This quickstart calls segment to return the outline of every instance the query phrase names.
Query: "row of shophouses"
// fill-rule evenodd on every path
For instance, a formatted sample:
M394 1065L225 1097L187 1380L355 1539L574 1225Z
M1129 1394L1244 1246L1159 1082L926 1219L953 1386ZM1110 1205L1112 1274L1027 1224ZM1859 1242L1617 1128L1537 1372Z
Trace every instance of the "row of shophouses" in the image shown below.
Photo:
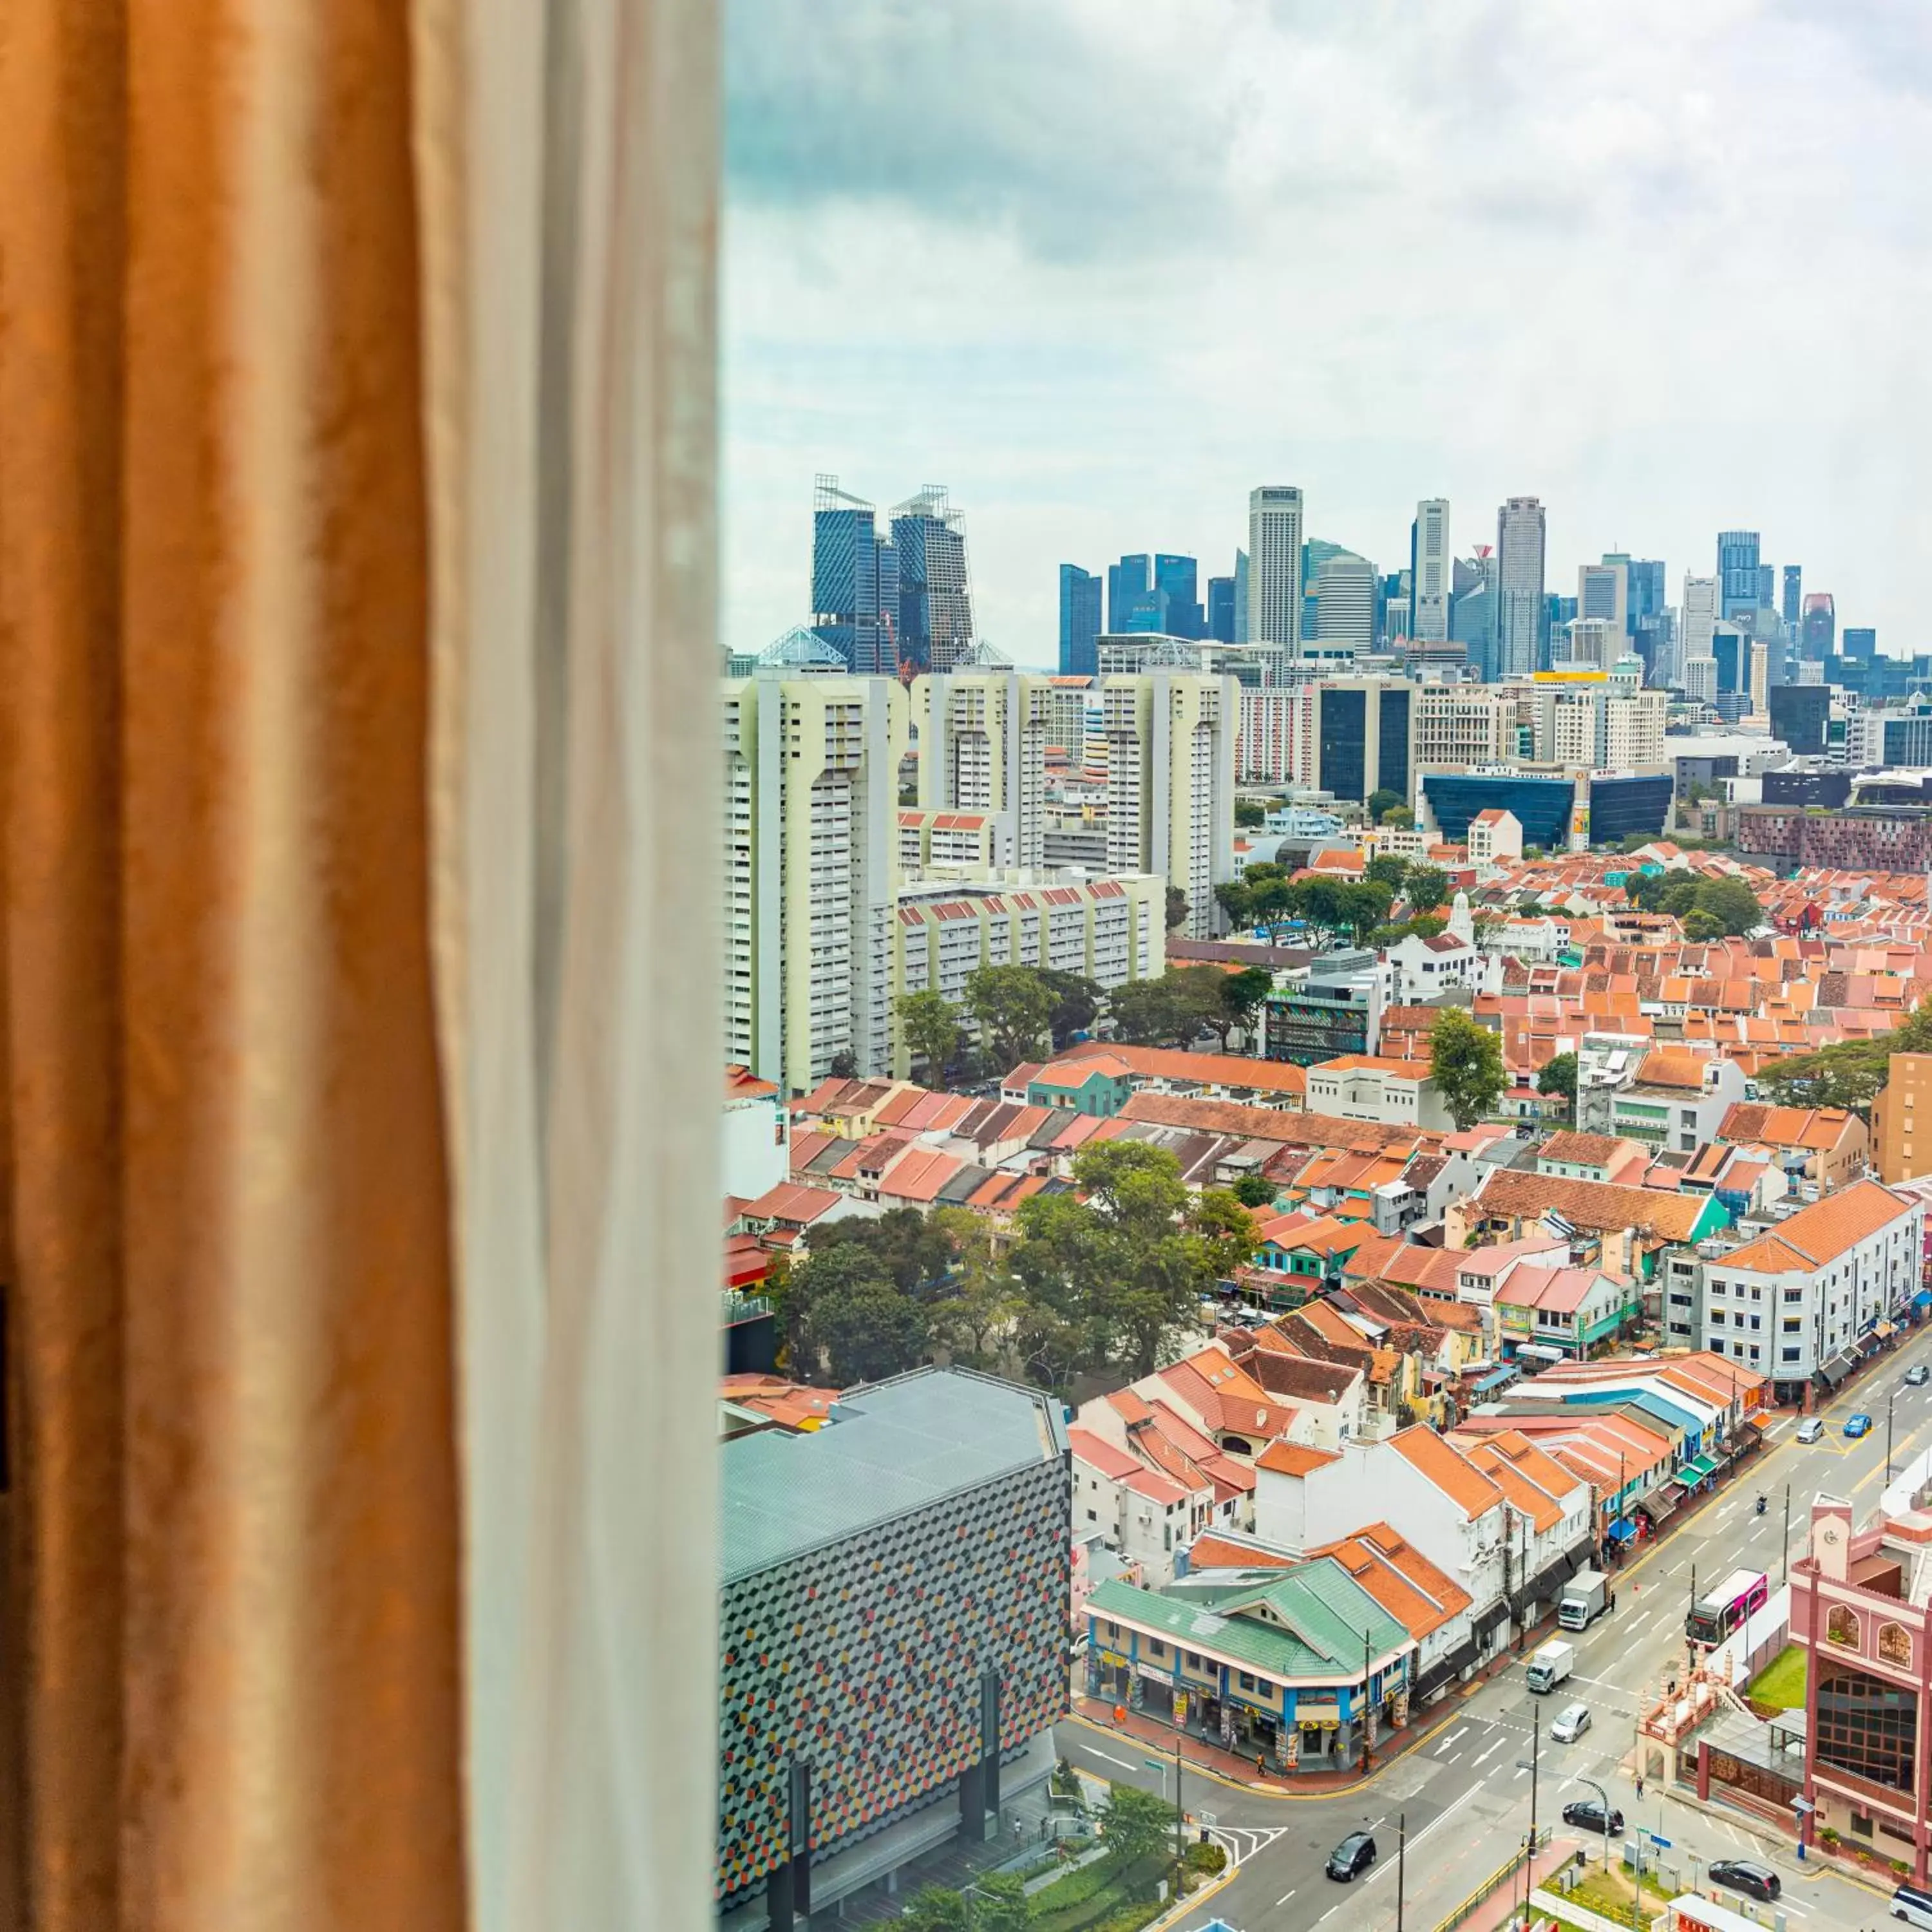
M1079 1410L1069 1432L1072 1475L1073 1586L1088 1692L1246 1756L1275 1774L1345 1768L1551 1614L1563 1588L1582 1569L1616 1567L1622 1549L1654 1534L1682 1503L1756 1448L1766 1378L1710 1352L1562 1365L1498 1391L1445 1432L1422 1422L1364 1437L1348 1407L1363 1392L1339 1372L1298 1401L1255 1374L1273 1351L1236 1356L1220 1343Z

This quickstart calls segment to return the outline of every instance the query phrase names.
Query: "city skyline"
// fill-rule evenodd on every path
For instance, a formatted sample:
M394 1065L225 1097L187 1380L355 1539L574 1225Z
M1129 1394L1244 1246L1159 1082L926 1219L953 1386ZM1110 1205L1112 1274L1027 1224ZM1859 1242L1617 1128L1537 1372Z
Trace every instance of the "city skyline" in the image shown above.
M1027 8L968 37L944 15L853 5L830 17L777 0L740 0L727 48L733 118L724 256L725 635L753 646L796 621L811 532L803 497L814 471L836 471L884 500L939 476L969 520L982 632L1016 658L1043 657L1055 633L1057 568L1157 543L1225 573L1254 486L1286 477L1307 490L1309 530L1398 568L1418 499L1448 498L1463 542L1510 496L1535 495L1547 506L1552 581L1612 550L1712 572L1719 530L1744 526L1895 653L1916 645L1912 464L1930 409L1905 326L1926 280L1909 238L1924 229L1925 137L1904 62L1886 56L1884 10L1722 6L1684 20L1658 6L1601 20L1505 6L1480 40L1462 24L1415 16L1400 37L1367 14L1308 28L1248 8L1208 47L1180 8L1152 4L1123 22L1084 4ZM1862 129L1856 144L1792 140L1824 103ZM1130 98L1157 124L1116 112Z

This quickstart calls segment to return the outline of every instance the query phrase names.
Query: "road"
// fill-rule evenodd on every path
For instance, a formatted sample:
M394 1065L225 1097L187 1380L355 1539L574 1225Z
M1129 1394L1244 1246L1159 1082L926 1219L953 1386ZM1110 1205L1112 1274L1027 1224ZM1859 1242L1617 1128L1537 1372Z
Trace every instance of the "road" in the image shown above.
M1849 1496L1862 1521L1875 1503L1885 1472L1886 1395L1894 1390L1894 1468L1932 1441L1932 1389L1904 1387L1901 1372L1914 1361L1932 1361L1932 1329L1912 1340L1822 1412L1828 1432L1816 1445L1795 1442L1796 1418L1781 1418L1768 1429L1768 1447L1714 1502L1673 1528L1615 1578L1619 1607L1582 1636L1574 1679L1545 1699L1529 1695L1520 1665L1437 1708L1436 1729L1358 1791L1337 1796L1274 1798L1188 1772L1184 1796L1190 1814L1207 1812L1243 1861L1234 1882L1178 1929L1192 1932L1218 1916L1240 1932L1293 1932L1323 1925L1338 1932L1384 1932L1396 1925L1396 1827L1406 1817L1405 1926L1425 1929L1508 1858L1528 1828L1531 1788L1535 1784L1539 1823L1556 1822L1562 1804L1592 1795L1580 1778L1601 1783L1629 1822L1671 1840L1666 1858L1686 1874L1717 1858L1750 1856L1772 1864L1785 1878L1784 1906L1794 1932L1855 1932L1881 1922L1884 1904L1873 1889L1796 1862L1792 1838L1776 1846L1649 1786L1640 1805L1630 1778L1639 1707L1682 1662L1693 1570L1706 1586L1733 1568L1764 1568L1774 1589L1784 1577L1784 1490L1790 1488L1790 1554L1802 1551L1814 1493ZM1095 1774L1172 1792L1133 1742L1070 1719L1058 1730L1060 1750ZM1327 1854L1348 1832L1373 1829L1382 1861L1365 1879L1345 1889L1323 1876ZM1590 1706L1593 1725L1574 1745L1551 1744L1548 1722L1573 1699ZM1860 1409L1874 1416L1874 1432L1860 1442L1844 1439L1843 1420ZM1522 1767L1531 1756L1533 1714L1543 1731L1535 1776ZM1769 1498L1762 1518L1754 1507L1760 1490Z

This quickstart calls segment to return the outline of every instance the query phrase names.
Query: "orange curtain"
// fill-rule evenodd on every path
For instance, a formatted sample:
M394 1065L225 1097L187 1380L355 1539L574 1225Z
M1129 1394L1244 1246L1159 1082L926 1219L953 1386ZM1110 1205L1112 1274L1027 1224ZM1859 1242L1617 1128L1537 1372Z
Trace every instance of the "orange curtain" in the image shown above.
M5 0L0 6L0 992L11 1476L5 1616L12 1914L38 1932L458 1928L465 1923L459 1507L448 1188L430 973L428 568L409 18L395 0Z

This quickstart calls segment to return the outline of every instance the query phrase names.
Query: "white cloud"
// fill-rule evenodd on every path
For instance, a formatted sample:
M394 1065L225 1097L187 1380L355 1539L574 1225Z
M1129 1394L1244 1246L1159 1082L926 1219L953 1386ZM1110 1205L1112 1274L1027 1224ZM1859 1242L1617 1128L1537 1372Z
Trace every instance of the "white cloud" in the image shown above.
M1932 10L1867 0L1815 12L1792 0L1566 8L1534 0L1266 6L1255 0L732 0L725 302L727 636L754 644L796 620L807 598L811 476L828 469L884 504L940 480L966 510L982 629L1018 658L1042 662L1053 650L1056 565L1156 548L1195 550L1206 574L1228 568L1253 483L1296 481L1310 492L1311 526L1396 567L1418 496L1448 494L1459 548L1485 536L1503 495L1536 492L1550 505L1552 587L1612 544L1667 560L1671 579L1711 567L1719 527L1760 528L1768 561L1803 562L1808 586L1835 592L1840 622L1876 622L1888 648L1932 645L1918 589L1924 542L1917 502L1932 402L1920 341L1932 287Z

